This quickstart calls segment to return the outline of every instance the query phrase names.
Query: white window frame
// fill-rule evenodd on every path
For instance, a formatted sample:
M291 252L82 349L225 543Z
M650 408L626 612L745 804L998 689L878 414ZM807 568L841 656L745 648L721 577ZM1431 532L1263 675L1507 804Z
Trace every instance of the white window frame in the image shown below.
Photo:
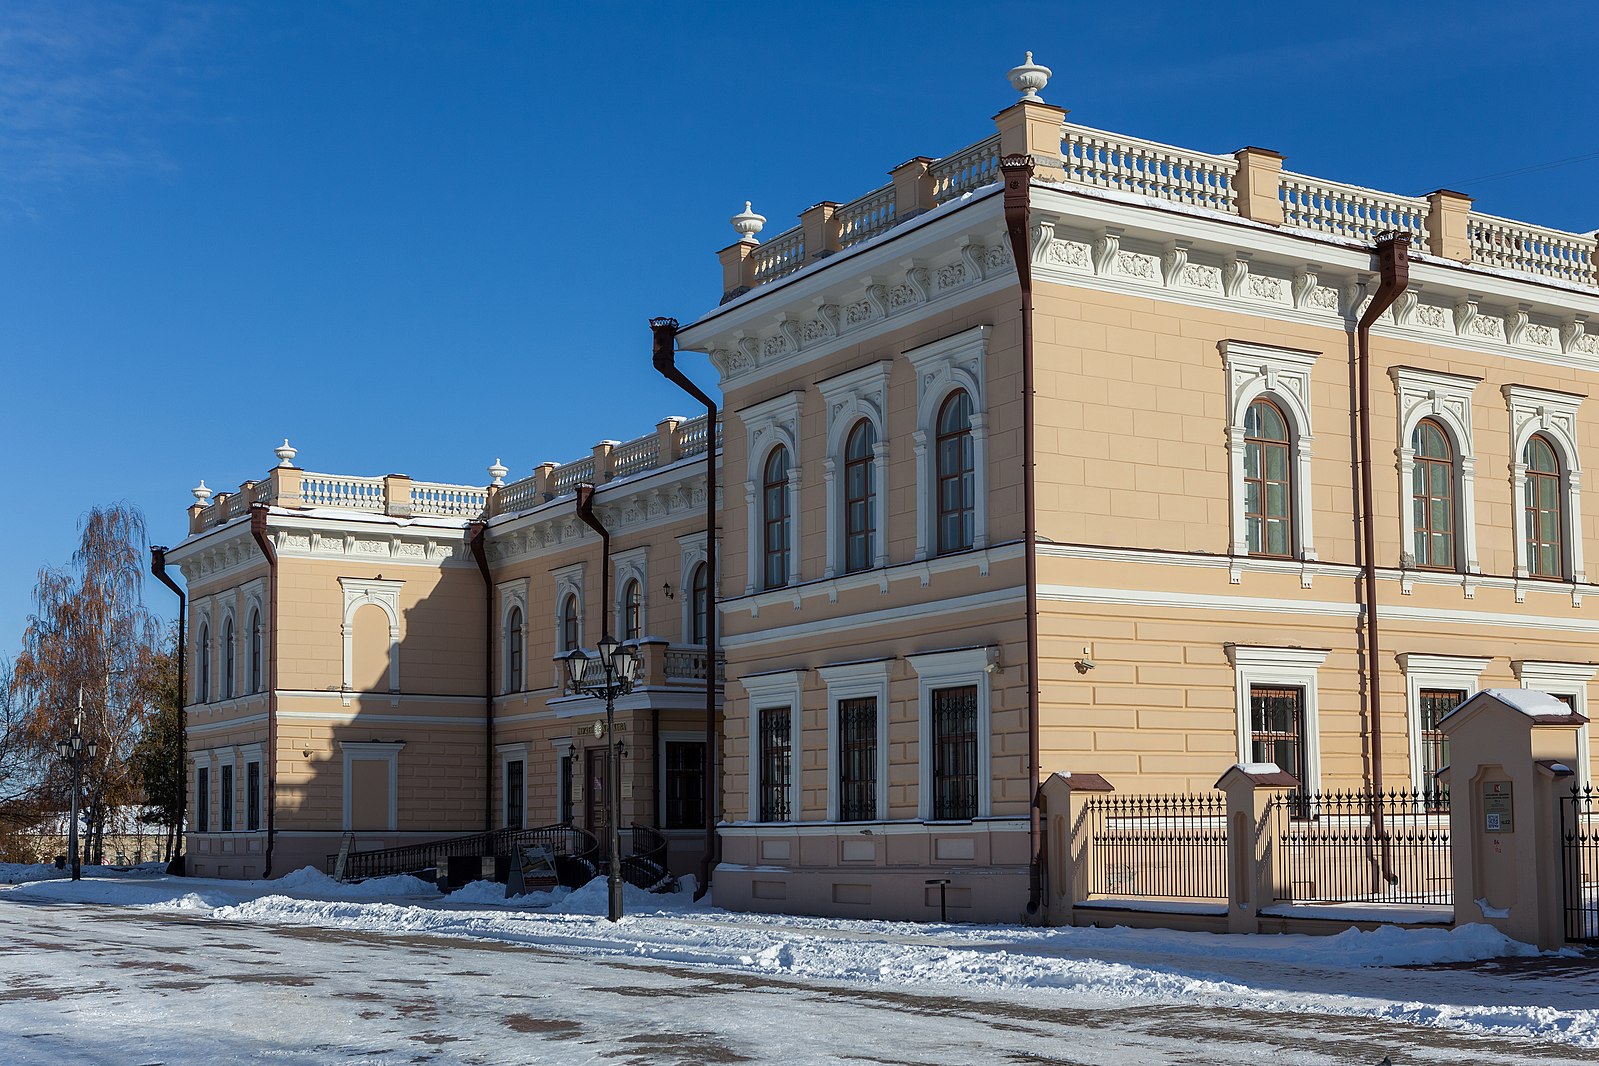
M1218 343L1224 360L1227 391L1227 440L1229 451L1229 475L1231 527L1232 582L1241 581L1241 561L1250 559L1245 512L1245 416L1252 402L1262 398L1272 399L1284 410L1289 422L1294 469L1292 498L1293 558L1310 563L1317 559L1314 537L1312 480L1314 441L1311 413L1311 384L1313 368L1320 353L1228 339Z
M641 546L625 551L613 553L611 557L614 581L614 601L611 607L613 620L612 633L619 639L624 639L626 618L626 591L630 581L638 581L640 590L640 617L639 640L650 636L648 603L649 597L648 546Z
M239 775L239 787L246 801L236 812L235 825L243 827L237 830L248 833L248 807L249 789L248 768L251 763L257 763L259 780L257 800L261 827L253 832L264 832L266 823L266 768L263 745L259 743L238 746L236 775Z
M786 447L789 453L787 522L788 528L788 560L786 588L801 582L800 497L803 470L800 447L800 423L804 393L797 390L781 394L735 412L747 430L748 477L745 484L748 515L748 560L745 591L747 595L765 590L764 491L765 466L772 450L779 445Z
M800 805L803 762L801 745L803 706L803 671L792 670L740 678L739 682L745 690L748 698L747 710L749 757L749 781L748 822L760 822L761 764L759 711L787 706L790 712L791 771L789 807L794 823L802 820Z
M1314 649L1226 645L1226 653L1235 671L1235 702L1237 741L1237 762L1252 763L1250 748L1252 734L1250 712L1251 691L1254 685L1300 687L1305 693L1304 715L1305 781L1300 782L1301 791L1311 793L1321 791L1321 764L1319 738L1318 673L1329 652L1324 649Z
M1413 437L1421 421L1430 418L1444 427L1454 453L1455 533L1455 572L1480 574L1475 525L1475 458L1472 423L1472 395L1481 379L1405 367L1394 367L1389 371L1395 385L1398 410L1398 443L1402 548L1401 561L1403 567L1414 567L1415 520L1412 503L1415 460Z
M844 479L839 475L846 465L846 450L850 434L863 418L871 424L874 434L872 478L873 568L887 566L887 529L886 476L888 459L887 390L892 361L882 360L815 383L823 398L828 421L826 454L823 465L825 494L826 546L824 577L831 578L845 571L847 563L847 539Z
M876 716L875 821L887 820L888 814L889 746L888 742L889 688L892 659L877 660L821 667L816 671L827 686L827 821L836 822L840 820L841 796L839 777L842 768L840 747L839 706L842 701L869 697L876 702Z
M266 584L264 578L255 578L239 587L244 603L243 615L244 625L239 637L243 654L241 660L243 667L241 686L244 690L241 695L252 695L265 692L268 686L270 649L268 619L266 608ZM252 611L258 611L261 624L261 669L260 684L257 688L251 669L249 621Z
M1493 660L1489 658L1413 653L1401 653L1397 658L1406 679L1410 763L1412 788L1418 792L1427 793L1436 790L1437 783L1423 779L1423 762L1421 752L1421 692L1427 689L1461 690L1468 699L1479 691L1481 674Z
M680 642L685 645L693 644L694 617L693 588L693 573L700 564L708 562L707 537L704 531L682 535L676 538L679 548L679 581L677 595L680 605ZM707 614L716 608L715 589L707 586ZM711 623L708 616L707 627Z
M578 647L582 647L585 633L585 562L579 562L551 571L556 585L553 601L554 646L558 657L570 651L564 644L563 613L568 597L576 596L578 627ZM564 687L566 681L564 664L557 662L554 686L559 689Z
M366 579L339 577L344 599L342 622L343 656L343 687L345 691L353 690L353 620L360 607L370 604L380 607L388 617L390 648L389 692L397 694L400 690L400 623L399 594L404 582L400 580Z
M500 601L500 689L503 696L529 690L529 645L528 636L531 626L531 620L528 609L529 579L525 577L501 582L496 586ZM513 609L520 609L522 620L521 653L522 675L519 688L511 688L510 664L512 647L511 643L510 616Z
M933 805L933 747L931 701L935 690L975 685L978 699L976 729L977 737L978 797L976 818L990 818L992 809L991 668L998 662L998 648L993 646L906 655L906 660L918 676L918 725L919 753L918 818L925 822L931 820Z
M216 778L217 798L216 822L218 827L217 832L240 833L241 811L238 801L240 791L239 768L236 749L220 749L212 752L212 770ZM230 771L232 779L232 826L226 829L222 828L224 806L222 784L224 767Z
M387 763L389 808L386 831L393 832L398 830L398 755L405 745L404 741L388 742L362 742L338 741L342 756L343 777L341 789L342 793L342 831L352 832L353 812L353 798L350 787L352 780L352 764L356 761L381 761Z
M205 705L213 702L213 694L215 675L213 651L215 631L213 624L213 605L208 597L195 605L195 622L193 634L194 653L200 667L196 669L193 684L194 705Z
M1524 495L1527 472L1524 455L1528 441L1536 434L1542 434L1553 443L1563 472L1562 531L1563 572L1558 580L1581 584L1586 581L1583 557L1581 506L1581 470L1576 434L1577 416L1583 397L1508 383L1502 390L1510 412L1512 445L1511 465L1514 526L1515 573L1518 578L1531 579L1526 549L1527 532Z
M988 546L987 507L986 357L993 326L979 325L903 353L915 372L917 392L917 424L912 438L917 476L916 496L918 521L915 561L923 561L937 554L937 418L947 397L958 388L967 392L972 405L971 428L973 451L973 551Z
M508 827L506 809L510 791L509 780L509 766L512 762L521 761L523 768L521 806L524 829L533 827L528 800L530 769L529 744L524 742L495 745L500 764L498 818L501 827Z
M1549 661L1513 660L1511 664L1514 673L1522 688L1546 692L1552 696L1573 695L1576 712L1588 718L1588 685L1599 671L1599 666L1588 663L1566 663ZM1577 730L1577 766L1576 783L1579 788L1592 782L1592 773L1589 722L1584 722Z

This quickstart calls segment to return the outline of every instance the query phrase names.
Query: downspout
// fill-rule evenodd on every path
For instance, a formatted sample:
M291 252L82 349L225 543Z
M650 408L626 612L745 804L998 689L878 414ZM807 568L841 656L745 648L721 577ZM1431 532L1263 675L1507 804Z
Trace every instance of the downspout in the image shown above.
M1033 330L1033 289L1031 272L1030 191L1035 162L1030 155L1007 155L999 161L1004 178L1004 213L1021 295L1022 389L1023 411L1023 486L1027 664L1029 812L1029 888L1026 912L1030 917L1039 914L1043 892L1042 844L1039 777L1041 761L1037 578L1035 406Z
M716 689L719 671L717 594L719 588L717 562L717 404L675 366L675 340L679 327L677 320L666 316L649 320L653 336L653 365L656 370L705 406L707 419L705 520L706 534L707 598L705 620L707 650L705 700L705 766L703 800L705 823L705 840L696 900L701 899L710 888L716 848L716 770L719 765L716 725ZM690 616L695 611L690 588Z
M606 694L607 787L609 812L608 871L609 915L611 922L619 920L623 908L620 846L621 790L621 768L619 747L614 730L614 693ZM611 565L610 532L594 511L595 485L581 482L576 487L575 509L577 516L600 536L602 552L601 565L601 650L612 640L609 629L611 604L609 578Z
M256 503L251 508L251 534L267 561L269 568L269 594L270 642L268 672L267 745L267 801L266 805L267 827L267 840L264 859L263 879L272 879L275 838L275 806L277 755L277 716L279 651L278 647L279 619L279 578L277 553L267 533L268 506Z
M486 556L486 522L479 520L468 524L468 537L473 556L476 561L485 586L485 655L484 668L486 716L485 763L484 833L494 831L493 809L495 746L495 717L493 668L494 646L494 602L492 577Z
M1409 285L1409 233L1385 233L1377 241L1375 251L1380 269L1380 285L1357 325L1357 381L1359 412L1362 550L1362 574L1365 608L1362 614L1366 639L1366 680L1369 699L1372 753L1369 797L1374 830L1381 845L1381 876L1390 884L1397 880L1391 869L1391 854L1385 830L1382 807L1383 768L1380 657L1372 454L1369 328Z
M177 647L179 732L178 737L178 778L182 783L178 797L176 846L167 868L168 875L181 876L185 873L183 828L187 810L186 804L189 788L187 774L186 743L187 722L186 715L187 696L186 671L186 595L166 571L166 546L151 546L151 573L176 594L179 602Z

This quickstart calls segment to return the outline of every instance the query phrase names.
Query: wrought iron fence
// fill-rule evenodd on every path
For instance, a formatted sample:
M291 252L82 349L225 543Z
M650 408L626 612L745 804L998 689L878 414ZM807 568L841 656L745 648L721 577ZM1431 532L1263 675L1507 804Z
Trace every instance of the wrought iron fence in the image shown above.
M1266 822L1272 837L1273 882L1277 901L1322 903L1337 902L1420 904L1453 904L1448 793L1393 789L1289 794L1271 800Z
M1087 849L1086 891L1099 896L1204 900L1228 898L1228 845L1226 796L1222 792L1194 794L1093 796L1084 807L1090 845Z
M1570 795L1560 797L1565 929L1568 941L1591 943L1599 942L1599 795L1591 785L1573 786Z

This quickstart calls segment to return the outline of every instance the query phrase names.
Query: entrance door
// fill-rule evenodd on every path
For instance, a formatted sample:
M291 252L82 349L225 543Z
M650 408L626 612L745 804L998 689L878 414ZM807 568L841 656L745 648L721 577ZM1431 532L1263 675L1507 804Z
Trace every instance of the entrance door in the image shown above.
M609 827L606 820L607 770L607 750L604 746L587 749L585 763L585 803L587 828L600 840L599 856L603 859L609 858Z

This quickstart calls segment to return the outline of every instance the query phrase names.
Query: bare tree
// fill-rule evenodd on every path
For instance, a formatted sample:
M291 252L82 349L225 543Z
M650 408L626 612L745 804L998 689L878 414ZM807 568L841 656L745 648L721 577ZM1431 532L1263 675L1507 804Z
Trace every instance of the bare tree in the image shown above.
M37 758L49 764L54 741L68 733L81 702L83 734L98 745L98 755L84 774L85 861L101 862L106 822L116 808L139 800L138 783L131 769L132 755L157 694L156 662L161 644L161 628L142 602L143 566L147 545L143 514L129 504L121 503L89 511L80 523L80 544L67 568L41 568L11 687L24 706L22 736ZM57 768L44 778L47 790L64 807L70 785Z

